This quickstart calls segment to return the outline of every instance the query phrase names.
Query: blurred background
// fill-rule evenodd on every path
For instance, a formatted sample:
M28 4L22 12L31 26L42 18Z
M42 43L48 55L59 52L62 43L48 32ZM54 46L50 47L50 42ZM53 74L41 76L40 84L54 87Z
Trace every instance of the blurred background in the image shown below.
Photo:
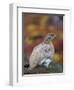
M22 15L23 27L23 36L24 42L23 42L24 56L25 54L26 58L30 58L29 57L34 47L43 41L43 38L49 33L54 33L56 34L56 38L52 41L55 48L55 53L53 57L53 61L56 63L61 64L63 64L63 15L51 14L53 15L49 14L41 14L27 13L28 14L23 13Z

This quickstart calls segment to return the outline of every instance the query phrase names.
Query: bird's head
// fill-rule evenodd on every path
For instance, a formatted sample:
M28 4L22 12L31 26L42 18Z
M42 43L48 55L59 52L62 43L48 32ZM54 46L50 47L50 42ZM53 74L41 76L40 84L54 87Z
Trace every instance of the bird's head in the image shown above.
M56 36L54 33L48 33L45 37L44 39L44 43L48 43L53 40Z

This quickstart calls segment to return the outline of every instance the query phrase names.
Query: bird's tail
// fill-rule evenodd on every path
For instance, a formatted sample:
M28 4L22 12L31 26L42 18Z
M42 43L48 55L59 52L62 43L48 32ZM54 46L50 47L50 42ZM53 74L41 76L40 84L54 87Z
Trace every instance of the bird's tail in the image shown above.
M29 68L29 64L25 64L24 67L25 68Z

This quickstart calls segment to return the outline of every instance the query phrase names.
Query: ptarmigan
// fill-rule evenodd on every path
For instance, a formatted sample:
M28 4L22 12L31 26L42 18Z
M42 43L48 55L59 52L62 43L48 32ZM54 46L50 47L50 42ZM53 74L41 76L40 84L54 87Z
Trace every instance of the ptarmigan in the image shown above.
M48 66L52 60L52 58L54 54L55 51L54 46L52 42L52 41L56 36L56 35L52 33L48 33L44 39L45 40L38 45L34 47L29 59L29 69L31 70L37 66L38 65L42 65L47 68L48 68Z

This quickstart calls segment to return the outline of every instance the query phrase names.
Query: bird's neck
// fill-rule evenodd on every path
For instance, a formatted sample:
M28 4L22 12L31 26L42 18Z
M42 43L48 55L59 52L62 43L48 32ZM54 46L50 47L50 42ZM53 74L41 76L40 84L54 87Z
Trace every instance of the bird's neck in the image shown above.
M41 43L45 44L51 44L51 41L48 42L45 41Z

